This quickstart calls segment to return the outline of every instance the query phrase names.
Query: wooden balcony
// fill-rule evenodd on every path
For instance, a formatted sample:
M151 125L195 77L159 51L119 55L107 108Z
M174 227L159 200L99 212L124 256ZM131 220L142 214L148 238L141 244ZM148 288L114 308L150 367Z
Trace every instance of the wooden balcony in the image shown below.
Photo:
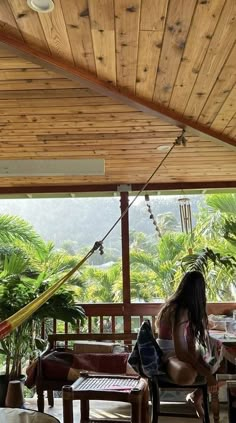
M74 330L76 339L87 340L104 340L121 341L130 349L136 338L138 330L143 320L147 318L151 320L153 327L155 327L155 320L162 304L158 303L153 303L127 304L85 304L83 305L87 318L84 326L78 323L78 327ZM130 412L129 406L119 403L102 402L92 401L91 413L94 418L110 418L117 419L121 416L126 419ZM54 320L52 326L53 333L58 333L57 338L60 342L64 341L68 343L67 336L71 339L72 328L67 324L63 324ZM209 303L207 306L208 314L226 314L236 308L236 303ZM48 413L56 417L63 423L63 417L62 402L61 398L55 398L54 408L49 408L46 401L44 412ZM194 411L190 407L184 403L163 403L167 411L176 411L184 413ZM159 417L160 423L180 423L180 418L174 417ZM228 422L227 412L227 408L225 404L221 404L221 422L224 423ZM79 401L74 401L74 411L75 421L79 421L80 406ZM27 399L26 408L37 409L36 398ZM42 325L42 329L43 335L46 336L46 325ZM189 416L188 421L191 422L197 421ZM53 342L50 347L54 347Z
M122 303L105 304L82 304L87 318L83 326L79 322L75 332L79 335L79 339L94 340L103 340L122 341L127 345L131 345L136 338L138 330L143 320L148 319L151 321L153 329L155 326L155 321L158 313L162 305L161 303ZM236 308L236 302L231 302L229 303L208 303L207 308L208 314L228 314ZM73 331L67 323L59 326L59 322L54 319L52 326L53 333L72 333ZM45 323L42 326L42 335L45 339Z

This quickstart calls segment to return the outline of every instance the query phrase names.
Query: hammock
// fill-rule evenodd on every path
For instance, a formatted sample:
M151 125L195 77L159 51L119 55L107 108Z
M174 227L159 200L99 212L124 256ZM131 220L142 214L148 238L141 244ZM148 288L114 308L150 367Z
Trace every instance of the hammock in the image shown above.
M4 338L25 321L35 312L47 301L51 298L58 289L68 280L97 249L99 249L101 254L103 253L103 242L108 236L118 223L124 216L139 196L146 188L149 183L153 177L160 168L168 156L176 145L185 145L184 130L183 130L181 135L175 140L172 146L161 161L144 185L128 206L110 229L106 234L101 241L96 241L94 245L91 249L81 261L72 269L64 276L58 280L58 281L39 296L32 301L14 314L2 322L0 322L0 340Z

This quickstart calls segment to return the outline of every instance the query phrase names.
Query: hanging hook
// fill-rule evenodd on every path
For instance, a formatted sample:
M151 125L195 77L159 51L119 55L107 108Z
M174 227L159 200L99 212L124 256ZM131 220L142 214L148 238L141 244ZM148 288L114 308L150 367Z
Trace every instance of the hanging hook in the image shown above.
M187 140L184 135L185 133L185 129L183 129L181 134L176 138L175 143L177 145L181 145L186 146L187 142Z

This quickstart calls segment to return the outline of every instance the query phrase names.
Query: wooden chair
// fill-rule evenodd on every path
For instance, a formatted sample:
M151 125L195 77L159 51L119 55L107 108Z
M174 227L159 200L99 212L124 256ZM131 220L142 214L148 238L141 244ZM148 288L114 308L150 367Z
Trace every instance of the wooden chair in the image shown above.
M128 362L140 376L148 378L152 404L152 423L158 423L158 415L167 415L177 417L193 417L188 414L168 413L162 413L160 407L160 399L159 390L172 390L193 391L198 388L202 390L203 394L203 398L205 415L205 419L204 423L210 423L209 417L208 398L207 384L204 378L200 378L192 385L178 385L173 382L165 372L162 361L162 352L156 341L152 329L150 320L145 320L140 327L135 346L129 358Z
M232 423L236 421L236 397L232 395L231 390L232 389L236 389L236 375L234 375L235 379L235 380L229 380L225 383L227 383L227 387L228 405L228 419L229 423Z
M177 391L193 391L196 389L201 389L203 396L203 404L205 415L204 423L210 423L209 412L209 406L207 385L204 378L200 378L192 385L178 385L173 382L166 374L161 374L163 375L155 376L149 379L149 387L151 395L152 407L152 423L158 423L158 417L161 416L184 417L188 418L191 417L197 417L196 414L193 415L189 413L165 412L161 411L160 400L160 390Z
M226 382L227 391L228 407L228 422L230 423L234 423L236 420L236 409L235 405L236 397L232 395L231 390L232 389L236 389L236 375L235 373L231 374L220 374L220 373L216 375L217 380L223 382L221 381ZM217 394L214 400L218 406L218 416L219 414L219 409L220 411L219 402L219 398Z

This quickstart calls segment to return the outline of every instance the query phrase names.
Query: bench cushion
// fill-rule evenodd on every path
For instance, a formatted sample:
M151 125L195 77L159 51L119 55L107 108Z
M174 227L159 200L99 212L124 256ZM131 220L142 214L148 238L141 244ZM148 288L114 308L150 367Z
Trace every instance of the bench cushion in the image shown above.
M127 368L128 353L114 354L110 353L106 354L92 353L76 354L70 351L66 352L57 351L53 351L41 358L42 374L43 378L47 380L63 380L74 381L80 376L80 371L85 370L92 372L115 374L126 374ZM35 386L37 374L37 362L35 362L33 366L29 366L27 370L27 379L25 385L29 387Z

